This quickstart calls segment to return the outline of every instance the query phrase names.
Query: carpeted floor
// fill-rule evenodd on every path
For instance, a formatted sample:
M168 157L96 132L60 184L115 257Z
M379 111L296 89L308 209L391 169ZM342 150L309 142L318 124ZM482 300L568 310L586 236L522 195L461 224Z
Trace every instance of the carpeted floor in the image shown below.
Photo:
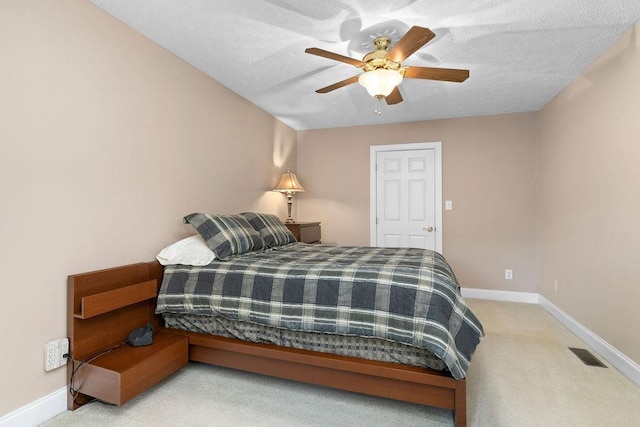
M603 368L586 366L567 347L587 348L585 344L537 305L520 304L478 300L469 300L472 309L479 317L488 333L475 354L468 375L468 415L469 426L638 426L640 418L640 389L613 367ZM603 362L608 365L604 360L596 355Z
M568 348L586 346L539 306L480 300L468 300L471 306L484 325L487 335L476 351L467 378L468 426L636 426L640 417L640 389L613 368L590 367L583 364ZM195 363L191 364L120 408L95 402L72 412L68 411L47 422L43 426L176 426L453 426L453 418L449 411L307 385Z

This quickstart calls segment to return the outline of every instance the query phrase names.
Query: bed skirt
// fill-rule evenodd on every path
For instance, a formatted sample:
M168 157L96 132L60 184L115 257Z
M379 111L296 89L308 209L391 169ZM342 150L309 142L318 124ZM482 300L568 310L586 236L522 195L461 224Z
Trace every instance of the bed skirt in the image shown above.
M285 347L300 349L386 362L397 363L443 371L447 370L445 363L430 351L405 344L378 338L329 334L290 330L267 326L255 323L231 320L223 317L219 317L196 315L180 315L169 313L162 313L167 328L234 338L250 342L272 344Z

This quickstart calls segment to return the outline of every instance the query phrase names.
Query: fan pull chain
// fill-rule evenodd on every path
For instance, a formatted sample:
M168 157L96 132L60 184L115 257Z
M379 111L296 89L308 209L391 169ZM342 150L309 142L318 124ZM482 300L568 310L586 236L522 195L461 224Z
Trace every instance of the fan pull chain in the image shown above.
M375 96L374 99L374 114L377 115L381 115L382 113L380 109L381 102L383 98L382 96Z

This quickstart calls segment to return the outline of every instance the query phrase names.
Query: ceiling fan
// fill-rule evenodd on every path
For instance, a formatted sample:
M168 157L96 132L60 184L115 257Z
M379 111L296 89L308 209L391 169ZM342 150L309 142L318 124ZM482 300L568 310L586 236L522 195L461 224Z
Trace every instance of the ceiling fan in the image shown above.
M384 97L388 105L400 103L403 99L398 87L403 78L409 78L458 82L462 82L469 77L469 70L457 69L424 67L402 66L402 62L436 36L429 28L414 26L389 50L390 41L389 37L379 37L374 40L376 50L365 55L362 61L317 48L307 48L305 52L311 54L346 63L362 69L364 73L349 78L317 90L316 93L326 93L353 83L357 81L366 88L370 95L380 100Z

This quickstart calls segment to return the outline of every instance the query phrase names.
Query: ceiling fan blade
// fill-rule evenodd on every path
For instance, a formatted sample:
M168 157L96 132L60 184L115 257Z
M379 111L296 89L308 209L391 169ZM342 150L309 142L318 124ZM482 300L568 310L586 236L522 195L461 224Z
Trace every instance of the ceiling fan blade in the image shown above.
M358 75L351 77L342 81L338 82L326 87L316 90L317 93L327 93L334 90L348 85L354 83L358 81L359 75Z
M352 65L356 67L361 67L365 64L360 60L359 60L331 52L322 49L316 48L307 48L304 52L311 54L338 61L346 63Z
M392 92L385 98L386 102L388 105L392 105L397 104L403 101L400 91L398 86L396 86Z
M432 31L426 28L417 26L413 26L409 30L389 51L386 56L386 59L400 63L436 36Z
M412 78L444 81L457 82L464 82L469 76L469 70L441 68L421 67L408 67L404 74L404 78Z

